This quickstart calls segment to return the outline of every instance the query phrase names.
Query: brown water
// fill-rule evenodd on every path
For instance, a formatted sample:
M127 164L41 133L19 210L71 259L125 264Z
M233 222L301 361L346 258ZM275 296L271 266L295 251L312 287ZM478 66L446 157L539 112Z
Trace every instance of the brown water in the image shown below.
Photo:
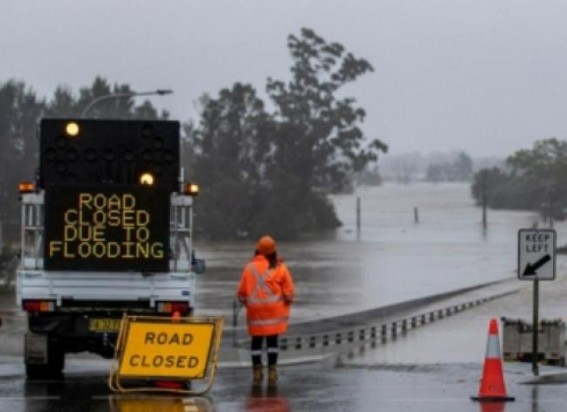
M344 225L334 233L311 237L307 240L295 242L278 242L278 248L292 272L296 284L297 298L292 315L293 322L323 318L377 307L464 287L516 276L517 254L517 233L520 228L531 227L538 218L530 212L488 211L488 228L482 228L482 210L474 205L468 184L432 184L420 183L409 185L388 184L378 187L361 188L351 195L334 196L333 200L338 214ZM243 265L252 256L254 242L228 242L211 244L196 241L198 257L206 259L208 271L198 279L197 314L225 314L231 319L233 297ZM356 231L356 197L361 199L361 232ZM565 224L555 225L558 232L558 244L562 244L562 234L567 233ZM418 208L419 222L415 223L414 208Z

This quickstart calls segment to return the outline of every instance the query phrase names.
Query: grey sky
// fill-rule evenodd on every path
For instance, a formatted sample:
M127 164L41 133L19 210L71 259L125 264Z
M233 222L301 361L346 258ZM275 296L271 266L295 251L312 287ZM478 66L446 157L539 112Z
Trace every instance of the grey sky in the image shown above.
M376 70L345 90L346 94L355 97L368 115L363 127L368 137L378 137L390 145L392 153L464 150L474 156L505 156L521 148L531 148L534 141L552 136L567 138L567 0L283 0L279 1L257 0L0 0L0 82L12 78L24 81L42 96L50 96L60 83L74 88L89 85L97 74L113 82L128 83L134 90L143 91L159 88L174 88L175 95L152 99L156 106L169 110L174 118L184 121L196 117L195 102L204 92L214 94L237 81L250 82L261 92L268 76L287 80L291 61L286 48L286 36L308 26L328 40L340 42L356 55L368 59Z

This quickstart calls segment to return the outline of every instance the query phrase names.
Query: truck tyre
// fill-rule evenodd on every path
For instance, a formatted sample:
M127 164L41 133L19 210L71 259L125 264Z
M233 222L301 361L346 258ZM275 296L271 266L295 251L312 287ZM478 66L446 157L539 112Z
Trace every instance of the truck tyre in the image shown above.
M48 362L45 364L40 364L26 363L26 375L29 380L60 380L63 378L63 374L65 355L63 351L56 347L50 347L48 354Z

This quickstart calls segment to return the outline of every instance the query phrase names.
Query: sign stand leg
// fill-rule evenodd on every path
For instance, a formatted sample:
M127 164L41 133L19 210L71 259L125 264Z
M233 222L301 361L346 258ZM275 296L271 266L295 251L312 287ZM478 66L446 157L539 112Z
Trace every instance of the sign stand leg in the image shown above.
M539 316L538 312L539 306L539 280L535 279L533 282L533 321L532 352L532 369L534 376L539 376L538 359L538 354L539 350L538 346L539 324Z

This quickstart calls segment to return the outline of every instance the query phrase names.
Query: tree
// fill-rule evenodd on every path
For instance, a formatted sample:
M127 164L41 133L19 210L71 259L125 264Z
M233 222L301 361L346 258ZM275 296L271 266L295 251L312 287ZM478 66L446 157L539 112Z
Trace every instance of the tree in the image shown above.
M0 219L3 223L5 237L10 240L16 239L19 233L19 204L17 200L17 183L23 180L33 181L38 167L38 142L36 138L37 125L42 117L79 117L82 111L93 98L113 93L130 92L129 85L115 85L112 89L105 79L97 77L90 88L81 88L77 97L69 87L60 86L56 89L52 98L48 100L37 97L34 91L23 83L13 80L0 84L0 138L2 142L2 149L0 153L0 161L3 167L2 179L0 179ZM167 112L158 113L148 100L137 107L132 98L128 97L107 105L101 103L95 114L102 117L135 119L148 119L167 118Z
M457 157L457 158L453 163L453 167L454 179L452 180L459 181L469 181L473 174L473 161L469 155L464 152L460 152Z
M535 142L533 149L522 149L507 158L507 165L509 169L507 173L497 168L480 171L475 177L472 189L473 196L480 202L482 187L485 186L488 193L488 205L492 207L512 209L519 209L539 211L544 216L550 213L554 219L564 219L567 205L567 178L567 142L552 138Z
M387 146L378 139L371 140L366 146L364 136L359 124L364 120L365 112L362 108L356 107L354 98L337 98L337 93L342 87L373 69L369 62L355 57L340 44L327 42L312 30L303 28L300 37L289 35L287 44L294 62L291 68L292 78L288 83L268 78L267 92L277 107L278 131L276 138L276 163L279 171L301 177L301 193L321 193L338 192L348 185L353 173L361 170L371 161L377 160L378 151L387 152Z
M498 209L531 210L537 207L533 200L537 198L536 193L533 188L524 177L508 173L497 167L487 169L483 169L475 174L471 188L472 195L475 200L477 205L482 205L483 200L483 196L486 196L487 206L491 208Z
M270 187L264 172L270 159L269 154L272 146L270 141L273 128L271 117L264 111L264 103L257 96L253 86L237 83L230 89L222 89L217 99L206 96L202 99L203 109L199 126L188 132L192 133L196 149L195 159L194 176L202 186L202 192L196 208L199 217L197 225L212 238L230 238L259 234L259 230L254 224L255 213L264 207Z
M49 117L79 117L85 108L93 101L98 98L115 94L128 94L133 92L128 84L114 84L112 87L109 82L103 77L97 76L90 87L83 87L79 89L78 96L75 96L72 90L66 86L59 86L56 90L53 97L49 102L46 114ZM153 120L160 119L165 120L169 118L169 114L166 110L159 113L155 107L147 99L140 105L135 105L135 100L133 96L124 96L99 101L90 108L87 114L87 118L126 119L144 119Z
M540 209L544 215L550 211L555 218L564 218L564 211L567 206L567 155L567 141L553 138L536 141L532 150L522 150L518 151L507 159L507 164L512 168L512 174L521 176L530 186L530 190L533 194L534 209Z
M359 126L365 118L365 110L356 106L353 98L338 98L337 94L341 88L364 74L373 70L369 62L355 57L340 44L327 42L312 30L303 28L299 37L292 35L288 36L288 46L293 62L291 69L292 79L287 83L280 80L268 79L267 92L277 109L274 117L277 121L275 130L273 159L267 171L272 187L268 208L263 209L257 217L268 227L273 227L279 237L297 237L299 233L312 230L333 228L341 225L326 194L343 191L349 187L355 173L361 171L369 162L377 160L378 152L387 152L387 146L376 138L367 143ZM286 222L279 225L275 222Z
M203 186L197 212L202 211L197 224L212 238L255 237L267 231L278 238L297 238L300 234L315 230L336 228L340 223L327 195L349 188L355 174L377 159L378 153L387 150L387 146L377 139L367 142L359 126L365 116L364 110L356 106L353 98L337 98L337 94L341 87L373 69L366 60L356 58L337 43L328 43L309 29L303 29L300 37L289 36L288 45L293 61L291 69L292 77L288 83L268 78L267 93L276 108L275 113L268 113L253 87L236 83L231 89L223 89L216 98L205 96L202 100L203 108L199 124L186 128L195 141L195 151L185 150L186 156L195 158L194 175Z
M2 142L2 149L0 153L0 161L2 165L2 178L0 182L0 220L2 220L5 237L11 241L17 238L19 222L19 205L17 201L17 187L19 182L23 180L33 181L37 160L37 150L35 138L35 129L38 121L44 110L44 102L37 97L34 91L21 82L10 80L0 85L0 138Z
M466 181L470 180L473 174L473 162L469 155L463 152L456 154L452 154L452 157L456 156L456 159L451 162L449 161L443 161L430 164L427 169L426 176L426 180L433 182L450 181L448 182Z

